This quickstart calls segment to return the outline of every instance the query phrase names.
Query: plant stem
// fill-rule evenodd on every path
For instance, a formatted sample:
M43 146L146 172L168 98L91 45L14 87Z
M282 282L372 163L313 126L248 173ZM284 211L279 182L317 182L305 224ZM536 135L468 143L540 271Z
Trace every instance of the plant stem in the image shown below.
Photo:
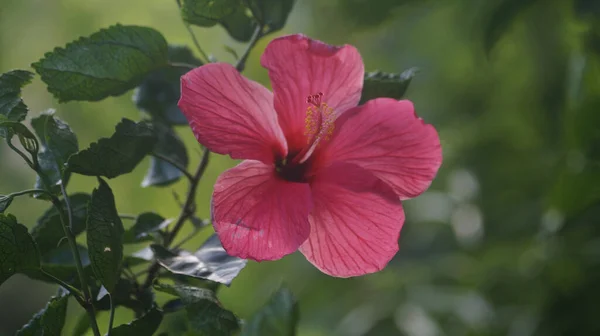
M136 215L128 214L119 214L119 217L123 219L132 220L136 220L137 218L137 216Z
M185 175L188 179L188 180L192 181L193 180L193 176L186 170L186 168L169 158L161 154L157 153L152 153L153 156L168 163L172 165Z
M206 63L210 63L210 59L209 58L200 45L193 31L188 23L184 22L184 24L190 35L196 48L203 58L205 62ZM179 9L181 9L181 2L180 0L176 0L177 6L178 4Z
M114 321L115 309L116 308L113 301L112 295L109 293L110 308L110 312L108 328L107 336L110 336L111 334L112 329Z
M187 69L191 70L196 68L199 66L193 64L178 62L170 62L169 61L168 66L174 67Z
M80 256L75 237L71 231L72 223L72 211L66 190L61 177L60 184L60 188L64 199L67 211L67 216L65 216L64 210L59 199L50 193L51 201L58 212L63 229L63 231L68 241L70 248L75 260L75 264L81 285L85 303L84 307L90 318L90 324L95 336L101 336L97 323L95 315L95 310L92 302L91 295ZM41 169L37 160L34 160L34 165L33 167L47 189L51 189L52 184ZM59 169L57 164L55 169ZM68 222L64 219L68 217Z
M8 146L15 152L22 157L31 168L34 168L34 166L31 160L21 151L13 145L11 140L9 139L7 142Z
M255 30L248 45L247 45L246 49L238 61L236 65L236 69L240 72L243 72L247 58L248 58L251 51L263 35L263 27L262 25L258 25Z
M41 269L42 274L53 281L57 283L67 290L80 304L80 305L84 306L85 302L82 294L78 289L49 273Z
M10 198L13 198L19 196L28 194L43 193L47 195L51 195L48 191L41 189L28 189L23 191L15 192L10 194L4 195L0 198L0 201Z
M164 246L167 247L171 244L187 219L193 215L195 210L195 197L198 185L209 163L210 151L205 148L201 160L193 177L186 197L186 200L183 206L173 229L165 239ZM160 265L155 261L148 270L148 275L144 283L143 288L149 288L152 284L160 269Z

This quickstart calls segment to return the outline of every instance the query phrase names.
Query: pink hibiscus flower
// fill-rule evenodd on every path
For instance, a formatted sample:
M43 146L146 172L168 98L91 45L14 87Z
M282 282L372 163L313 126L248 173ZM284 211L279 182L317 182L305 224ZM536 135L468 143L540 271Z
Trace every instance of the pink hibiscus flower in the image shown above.
M245 161L223 173L215 183L212 204L213 225L227 252L232 255L255 260L275 260L298 250L321 271L332 276L345 277L362 275L383 269L398 250L398 239L405 218L400 200L417 196L426 190L434 178L442 160L439 138L435 129L418 118L410 101L378 98L359 106L365 68L358 52L353 46L331 46L301 35L292 35L275 39L267 47L261 59L261 65L267 69L272 83L273 93L261 85L242 76L230 64L218 63L204 65L184 75L181 80L182 95L178 105L186 116L198 141L212 151Z

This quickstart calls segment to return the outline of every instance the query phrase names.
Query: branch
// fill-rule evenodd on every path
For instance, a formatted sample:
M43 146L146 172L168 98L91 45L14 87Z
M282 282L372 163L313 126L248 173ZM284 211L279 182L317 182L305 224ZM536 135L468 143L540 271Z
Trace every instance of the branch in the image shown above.
M240 72L241 72L245 69L245 65L247 58L248 58L251 51L263 35L263 26L259 24L256 28L252 37L244 52L238 61L236 65L236 69Z

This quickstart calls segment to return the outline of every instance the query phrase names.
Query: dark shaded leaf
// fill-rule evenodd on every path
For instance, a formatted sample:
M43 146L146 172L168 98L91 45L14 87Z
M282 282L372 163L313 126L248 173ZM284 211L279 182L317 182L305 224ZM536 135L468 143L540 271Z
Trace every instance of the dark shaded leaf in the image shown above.
M66 240L58 210L54 207L50 207L38 220L36 225L31 229L31 233L37 244L42 257L48 252L58 247L61 241L66 244ZM86 230L87 208L88 204L91 198L89 194L78 193L70 196L69 198L72 211L72 222L71 230L76 237L78 235ZM61 206L65 209L65 202L61 199Z
M8 214L9 215L0 214L0 285L13 275L17 273L27 273L39 270L40 266L40 258L36 244L24 225L17 223L15 216Z
M127 279L120 278L115 287L110 294L112 297L113 302L116 307L125 307L132 310L138 314L142 314L151 308L155 299L154 294L150 289L142 290ZM102 287L92 293L97 301L95 304L98 310L106 311L110 310L110 301L107 290L106 288Z
M47 85L49 90L61 103L74 100L97 101L110 96L116 96L124 93L139 84L145 75L156 69L167 65L167 43L162 35L154 29L146 27L115 25L97 32L88 37L83 37L69 44L64 48L57 48L47 54L40 60L32 65Z
M33 319L15 334L21 336L54 335L61 335L62 330L65 322L68 303L68 295L65 295L51 298L46 307L36 314Z
M5 138L9 141L15 135L17 136L21 144L26 151L33 155L37 155L38 150L38 146L37 141L34 134L24 125L18 122L7 121L3 117L0 121L0 136Z
M44 173L50 180L52 186L50 191L56 193L60 193L60 181L66 185L69 179L69 173L65 174L65 165L68 159L72 154L77 153L79 149L77 137L66 123L54 116L54 111L50 110L43 113L39 116L31 120L31 124L40 141L41 147L38 156L38 161ZM41 178L38 176L36 181L35 188L46 189ZM36 194L35 197L46 197L46 194Z
M267 32L273 32L281 29L284 27L288 17L294 5L295 0L246 0L247 5L258 22L267 27Z
M3 195L1 196L0 197L0 213L2 213L9 207L13 200L13 199L11 196L10 198Z
M72 172L92 176L100 176L111 178L131 172L143 158L151 152L154 146L156 139L151 127L148 123L142 122L136 123L127 119L123 119L116 127L116 132L109 138L102 138L96 143L92 143L89 148L71 156L68 161L68 169Z
M246 9L242 6L238 6L234 12L228 16L220 20L219 22L227 31L231 37L238 41L243 42L248 42L252 37L258 25L247 13Z
M299 313L296 300L290 290L286 288L281 288L274 294L266 305L257 313L251 318L249 322L245 325L241 334L243 336L260 336L264 335L283 336L292 336L296 335L296 328L299 316Z
M491 12L490 16L485 22L483 30L483 38L484 48L487 53L489 53L500 39L510 27L511 25L521 13L538 0L501 0Z
M93 191L90 204L88 209L87 228L87 243L89 251L89 256L94 274L111 294L119 278L123 259L123 239L124 229L120 218L118 215L112 191L106 182L99 178L99 187Z
M212 0L181 0L181 13L184 20L188 23L205 27L214 25L217 21L222 19L234 13L240 4L240 0L222 0L218 1Z
M42 263L41 267L43 271L52 275L57 278L75 286L80 286L78 273L74 257L69 245L66 242L59 247L46 253L42 258ZM92 276L92 272L90 268L90 261L88 255L88 251L84 246L79 245L77 246L83 267L85 272L88 277ZM28 274L29 277L35 279L53 283L54 281L43 274Z
M34 75L32 72L21 70L13 70L0 75L0 115L4 116L5 120L17 122L24 120L27 114L28 110L27 106L23 102L20 96L21 94L21 90L26 84L30 83Z
M221 283L226 285L230 285L232 281L246 265L247 261L239 258L228 255L222 246L216 234L212 234L205 242L194 254L184 251L175 254L166 250L162 247L158 245L151 246L154 251L158 261L161 265L171 272L176 274L180 274Z
M124 237L124 243L136 243L146 241L153 240L151 234L160 230L166 227L170 224L171 220L166 220L161 216L155 213L151 212L146 212L148 213L143 213L138 216L133 226L126 231Z
M164 304L162 308L165 314L172 313L180 310L186 307L181 299L173 299L168 301Z
M190 70L186 68L172 66L167 68L157 70L146 76L142 82L136 89L133 96L133 100L137 108L149 114L156 121L168 124L179 125L187 125L187 120L177 105L180 95L180 77ZM169 45L168 50L168 57L170 62L175 63L182 63L199 66L203 63L195 58L191 50L185 46Z
M158 141L154 148L153 153L165 158L183 168L187 168L189 160L185 146L182 141L173 130L166 126L155 123L154 127L156 130ZM142 187L155 186L165 186L177 181L183 174L180 169L170 163L152 156L150 163L150 167L142 183Z
M360 104L362 104L369 100L381 97L385 97L397 99L402 99L412 79L417 73L417 68L411 68L399 74L395 74L385 73L378 71L367 73L365 75L364 84Z
M156 331L160 325L162 321L163 315L162 311L155 306L143 316L133 321L129 324L125 325L121 325L117 327L112 330L111 335L116 336L146 335L153 335Z
M207 289L181 285L170 285L157 283L153 286L156 290L177 296L181 299L186 308L188 318L191 330L198 332L202 335L221 336L229 336L234 332L239 330L239 322L235 315L231 312L222 308L212 291Z

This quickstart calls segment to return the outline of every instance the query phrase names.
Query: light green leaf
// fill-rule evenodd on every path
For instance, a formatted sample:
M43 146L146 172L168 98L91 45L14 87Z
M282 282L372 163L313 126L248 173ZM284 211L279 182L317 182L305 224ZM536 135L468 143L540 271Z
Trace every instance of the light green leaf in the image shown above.
M294 5L295 0L245 0L253 15L261 24L267 27L267 32L273 32L281 29L284 27L288 17Z
M393 98L399 100L403 98L408 87L412 79L416 74L418 70L417 68L411 68L399 74L385 73L378 71L367 73L365 75L363 89L360 104L364 103L369 100L381 97Z

